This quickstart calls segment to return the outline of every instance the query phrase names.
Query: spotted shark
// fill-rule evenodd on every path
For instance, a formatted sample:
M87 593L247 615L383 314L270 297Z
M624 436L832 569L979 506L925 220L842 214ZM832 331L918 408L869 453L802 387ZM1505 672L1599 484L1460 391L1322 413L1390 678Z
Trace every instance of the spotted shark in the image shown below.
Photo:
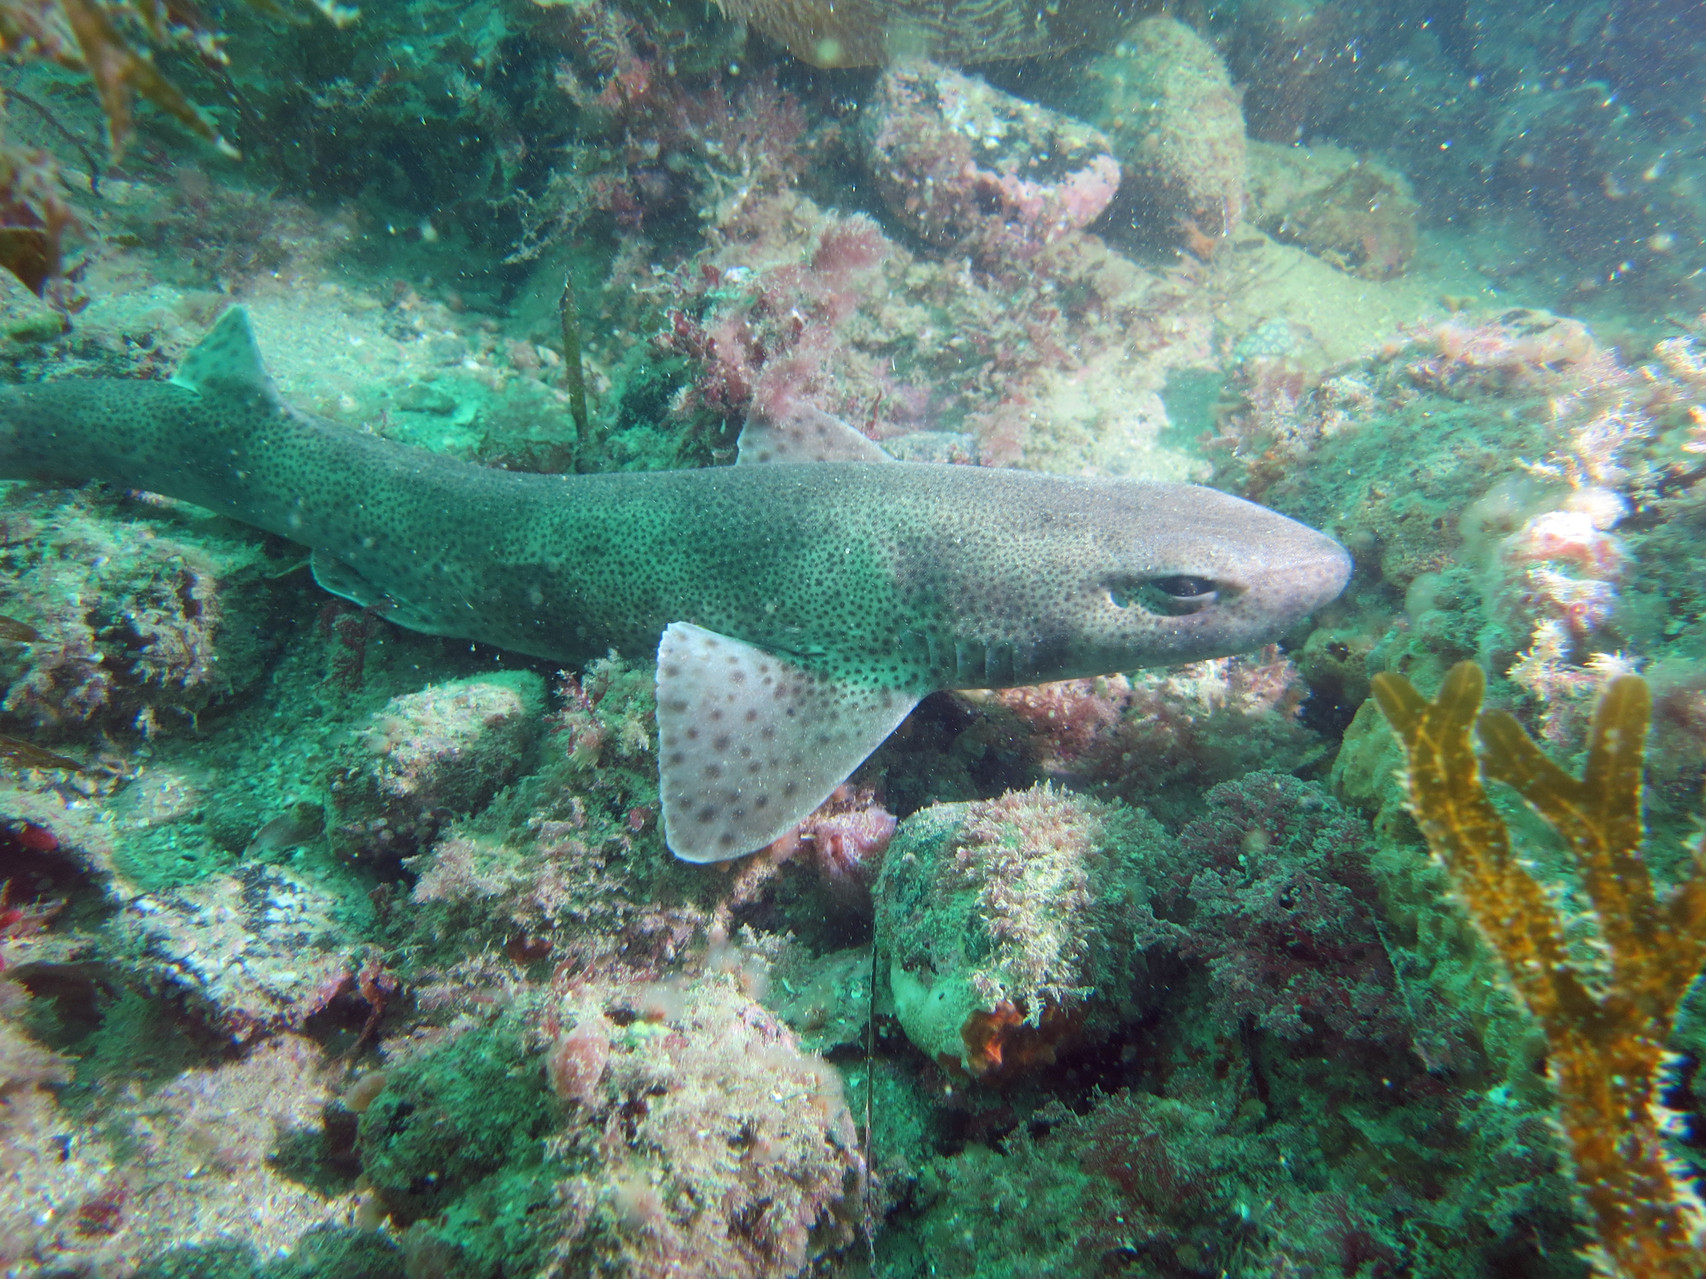
M811 814L931 691L1030 684L1246 652L1276 638L1343 590L1351 561L1334 540L1251 502L1193 485L895 461L876 444L829 415L803 407L748 418L733 466L647 473L547 475L500 471L412 448L307 413L285 402L266 369L244 309L229 308L168 380L66 379L0 390L0 476L56 482L100 481L180 498L305 545L320 586L415 631L482 642L573 665L609 652L655 653L662 823L668 846L685 861L716 862L766 847Z

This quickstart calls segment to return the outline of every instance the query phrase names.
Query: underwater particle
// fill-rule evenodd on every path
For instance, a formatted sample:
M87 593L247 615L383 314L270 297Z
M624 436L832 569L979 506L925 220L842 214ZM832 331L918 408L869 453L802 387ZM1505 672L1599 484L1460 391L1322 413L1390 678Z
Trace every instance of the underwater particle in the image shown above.
M402 857L420 851L448 816L475 811L515 775L538 735L544 704L544 680L530 671L512 671L443 683L391 699L342 750L329 786L332 812L330 831L334 846L342 855L358 859Z
M890 845L878 887L878 944L884 951L897 1017L910 1040L933 1060L977 1076L1006 1078L1052 1061L1058 1048L1075 1039L1092 1037L1119 1019L1119 1000L1135 986L1133 921L1125 903L1143 898L1139 859L1166 839L1158 823L1140 811L1094 801L1046 785L989 801L935 805L906 819Z
M1084 123L996 89L980 79L920 59L890 65L861 111L860 140L865 162L892 215L929 243L970 250L983 257L1024 256L1096 221L1119 189L1120 171L1104 135Z
M1085 117L1108 135L1126 178L1117 207L1144 230L1189 240L1193 232L1210 243L1234 230L1244 212L1247 162L1245 127L1238 94L1215 48L1187 26L1170 18L1154 17L1135 23L1113 54L1096 60L1087 73Z

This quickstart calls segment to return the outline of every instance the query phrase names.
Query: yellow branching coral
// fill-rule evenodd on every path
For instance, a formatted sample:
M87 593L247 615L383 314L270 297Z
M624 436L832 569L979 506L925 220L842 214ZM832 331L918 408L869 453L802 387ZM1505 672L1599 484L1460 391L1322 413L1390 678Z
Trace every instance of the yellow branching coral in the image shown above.
M1482 933L1503 960L1515 988L1545 1030L1560 1121L1572 1148L1579 1185L1600 1239L1593 1260L1602 1273L1634 1279L1700 1279L1706 1270L1698 1202L1673 1170L1662 1146L1658 1078L1678 1003L1706 958L1706 859L1699 848L1691 875L1666 898L1658 898L1639 849L1643 836L1641 796L1650 696L1645 680L1627 675L1609 683L1594 715L1586 770L1579 780L1550 762L1510 714L1481 710L1485 676L1477 665L1465 663L1452 668L1431 704L1400 676L1382 673L1373 680L1373 694L1407 750L1410 809ZM1587 959L1566 939L1566 918L1514 851L1508 829L1483 788L1482 775L1510 785L1555 829L1574 857L1583 891L1591 902L1601 955Z

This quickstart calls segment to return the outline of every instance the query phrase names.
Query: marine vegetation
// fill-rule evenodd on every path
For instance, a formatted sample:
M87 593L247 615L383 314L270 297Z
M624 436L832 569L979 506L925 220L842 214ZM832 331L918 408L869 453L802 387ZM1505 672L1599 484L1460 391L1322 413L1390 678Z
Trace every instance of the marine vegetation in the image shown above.
M109 150L114 161L122 156L135 130L135 99L143 98L195 133L231 153L211 121L155 63L154 51L183 50L207 64L222 67L227 63L221 34L204 23L191 5L169 5L159 0L4 0L0 5L0 52L10 62L46 61L90 78L107 122ZM47 151L18 149L5 142L3 133L5 96L0 93L0 264L39 296L47 296L65 273L61 242L65 233L78 225L78 216L59 190L57 164ZM357 12L332 0L308 0L338 26L353 20ZM272 0L250 0L256 10L279 12ZM98 173L87 175L92 189L97 186Z
M1373 694L1405 745L1411 809L1487 941L1499 954L1513 985L1547 1033L1549 1069L1580 1185L1598 1233L1597 1268L1633 1279L1683 1279L1700 1274L1700 1205L1665 1152L1661 1127L1666 1045L1681 999L1706 956L1706 848L1696 847L1692 871L1666 896L1659 896L1640 852L1643 765L1652 698L1645 680L1631 674L1610 681L1594 713L1585 772L1578 780L1549 760L1509 713L1480 709L1485 677L1474 663L1460 663L1449 672L1435 701L1427 703L1407 680L1390 672L1374 676ZM1516 853L1507 824L1484 790L1483 777L1509 784L1546 821L1571 850L1598 937L1591 948L1577 941L1577 920Z

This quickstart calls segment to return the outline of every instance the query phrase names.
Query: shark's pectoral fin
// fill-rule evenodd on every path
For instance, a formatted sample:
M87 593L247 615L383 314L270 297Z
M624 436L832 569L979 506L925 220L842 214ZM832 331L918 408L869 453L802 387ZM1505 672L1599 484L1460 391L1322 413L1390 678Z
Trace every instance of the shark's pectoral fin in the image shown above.
M919 698L906 690L873 688L843 683L759 648L688 623L674 623L665 630L658 652L657 704L663 825L669 848L685 861L714 862L753 852L785 834L807 816L902 722Z
M384 611L392 605L390 599L357 571L324 551L316 550L310 554L310 568L316 583L326 591L364 607Z
M387 621L407 629L434 635L461 635L458 631L446 627L440 618L391 595L375 585L350 565L321 550L314 550L310 557L310 568L316 583L325 591L382 615Z
M891 462L896 460L880 446L838 418L807 404L789 403L770 410L751 410L737 442L737 465L833 461Z

